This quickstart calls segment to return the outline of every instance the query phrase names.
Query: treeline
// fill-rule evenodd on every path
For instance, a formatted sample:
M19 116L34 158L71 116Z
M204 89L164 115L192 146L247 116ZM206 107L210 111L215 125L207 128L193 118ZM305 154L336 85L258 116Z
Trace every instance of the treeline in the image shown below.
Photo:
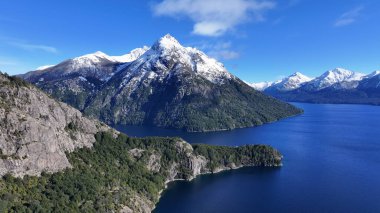
M214 84L203 78L191 78L174 76L163 82L154 82L150 85L141 85L133 90L132 95L123 95L118 90L119 80L110 82L109 86L99 91L88 104L83 111L86 115L98 118L104 122L111 124L144 125L148 125L167 128L182 129L189 132L200 132L209 131L228 130L245 127L257 126L284 118L302 113L302 110L256 91L241 81L227 81L221 85ZM78 99L81 97L69 96L73 99ZM71 104L73 100L63 100ZM126 110L120 114L121 109Z
M234 164L236 166L246 165L255 166L280 166L282 157L280 153L276 150L269 146L263 145L247 145L239 147L215 146L208 145L204 144L193 144L195 154L205 156L209 161L209 167L213 170L221 165L230 166Z
M31 84L18 77L14 76L11 76L6 73L2 73L0 70L0 75L3 76L9 80L9 82L0 81L1 84L15 86L19 87L26 86L30 86Z

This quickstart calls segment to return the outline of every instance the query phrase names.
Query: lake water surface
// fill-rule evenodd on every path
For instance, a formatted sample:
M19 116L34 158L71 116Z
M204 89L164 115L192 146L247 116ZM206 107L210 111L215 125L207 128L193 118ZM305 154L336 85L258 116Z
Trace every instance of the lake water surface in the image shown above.
M323 212L380 212L380 107L361 105L328 105L306 104L294 103L306 111L303 115L255 128L248 128L222 132L202 133L188 133L181 131L148 127L120 126L116 128L131 136L179 136L191 143L202 143L233 146L248 144L266 144L271 145L278 149L284 156L282 168L244 168L212 175L203 175L190 182L178 181L170 184L160 200L155 212Z

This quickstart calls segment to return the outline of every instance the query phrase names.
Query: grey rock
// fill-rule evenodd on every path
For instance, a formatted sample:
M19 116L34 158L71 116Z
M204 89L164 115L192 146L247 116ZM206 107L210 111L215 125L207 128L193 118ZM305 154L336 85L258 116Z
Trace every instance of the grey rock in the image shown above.
M31 85L23 86L16 85L11 79L0 74L0 148L1 152L0 167L0 176L10 172L13 176L38 175L42 172L54 172L62 170L71 166L64 152L73 152L76 148L87 147L91 147L95 140L94 135L99 131L110 129L97 121L91 120L82 116L81 112L63 103L58 102L54 100L47 95Z

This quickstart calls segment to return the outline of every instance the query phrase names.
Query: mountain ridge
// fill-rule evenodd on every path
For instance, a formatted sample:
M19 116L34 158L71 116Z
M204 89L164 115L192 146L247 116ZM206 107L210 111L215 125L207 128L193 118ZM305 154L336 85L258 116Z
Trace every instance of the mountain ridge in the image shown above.
M370 104L380 105L380 90L378 89L380 85L380 80L378 77L380 74L379 70L366 75L359 72L355 72L341 68L336 68L325 72L321 76L317 77L312 80L304 82L297 88L285 91L276 88L276 84L273 84L268 87L263 89L262 91L267 94L285 101L296 102L327 103Z
M183 129L187 131L214 131L261 125L301 113L303 111L288 104L279 101L254 90L245 83L227 71L223 64L214 59L209 57L201 51L191 47L184 47L173 37L168 34L157 40L154 44L135 60L127 63L114 63L106 59L97 64L98 68L94 71L86 69L73 72L70 68L62 69L48 68L44 74L49 77L39 81L42 77L38 71L19 76L33 83L59 100L67 103L79 109L87 115L97 118L109 124L151 125L161 127ZM104 76L108 76L103 82ZM65 76L65 72L70 74Z

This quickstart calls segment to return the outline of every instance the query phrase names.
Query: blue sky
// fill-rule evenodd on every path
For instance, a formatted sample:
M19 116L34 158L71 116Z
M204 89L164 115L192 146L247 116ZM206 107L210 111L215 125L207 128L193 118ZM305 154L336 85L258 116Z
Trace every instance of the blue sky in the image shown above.
M191 0L154 0L150 1L132 0L68 0L62 1L40 0L1 0L0 5L0 70L13 74L23 73L43 65L56 64L64 60L100 50L110 55L119 55L127 53L133 48L150 45L161 36L170 33L186 46L195 46L223 62L230 72L247 81L253 82L277 79L297 71L313 77L329 69L340 67L367 73L380 69L380 1L376 0Z

